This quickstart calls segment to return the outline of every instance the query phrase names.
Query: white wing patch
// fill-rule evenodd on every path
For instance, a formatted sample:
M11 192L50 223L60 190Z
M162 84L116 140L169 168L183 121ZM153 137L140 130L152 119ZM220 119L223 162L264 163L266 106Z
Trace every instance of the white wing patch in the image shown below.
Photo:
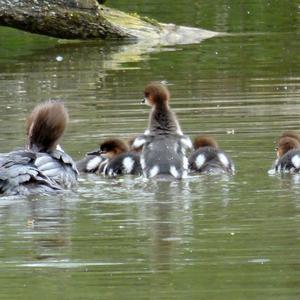
M174 152L177 152L178 150L179 145L176 143L174 145Z
M103 175L106 174L108 166L108 162L105 162L105 165L104 165L102 173Z
M276 172L275 168L268 170L268 174L271 175L275 175L276 173Z
M199 170L201 167L202 167L206 160L204 155L203 154L199 154L196 159L195 162L196 165Z
M144 157L142 156L140 159L140 163L143 170L146 168L146 165Z
M189 137L183 137L179 140L181 140L181 142L185 148L190 149L192 149L193 146L191 141Z
M297 154L295 155L291 158L291 161L296 169L299 169L300 167L300 156Z
M154 166L154 168L153 166L149 172L149 176L150 178L156 176L159 172L159 167L158 166Z
M183 159L183 169L186 170L187 170L189 165L187 157L184 156Z
M180 178L180 174L177 170L175 166L171 166L170 168L170 172L172 176L176 178Z
M108 176L110 177L114 177L115 175L112 168L111 167L108 171Z
M56 150L58 150L62 152L64 152L63 148L58 144L56 147Z
M91 171L98 167L101 162L102 162L103 158L99 156L97 156L95 157L89 161L88 162L86 167L87 171Z
M231 166L231 170L234 175L235 172L235 167L233 163Z
M132 145L133 148L140 148L142 146L146 143L146 139L141 137L137 137L134 141Z
M182 178L187 178L188 174L187 170L184 170L182 176Z
M218 153L218 155L219 161L224 165L222 166L228 167L229 165L229 161L227 157L222 153Z
M183 133L180 126L178 121L175 115L175 119L177 130L176 131L178 135L183 135Z
M125 157L127 158L124 158L122 163L123 163L124 168L126 172L126 173L130 173L133 169L134 164L134 160L130 157Z
M178 128L177 131L176 131L178 135L183 135L183 133L178 124Z

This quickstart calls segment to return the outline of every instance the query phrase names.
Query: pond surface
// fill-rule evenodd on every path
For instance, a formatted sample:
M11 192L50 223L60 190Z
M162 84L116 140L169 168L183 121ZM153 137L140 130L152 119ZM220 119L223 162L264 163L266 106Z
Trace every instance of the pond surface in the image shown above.
M164 21L232 33L227 36L209 39L195 45L150 48L140 45L112 42L67 42L27 34L7 28L0 28L0 151L5 152L24 144L24 120L35 104L48 99L63 99L68 107L71 120L62 144L65 150L77 160L88 151L95 148L101 139L111 136L126 137L142 132L146 128L149 109L139 104L144 86L151 80L167 80L172 95L171 106L176 111L184 132L192 137L200 133L209 133L216 137L221 147L231 155L236 164L237 172L235 176L195 176L180 182L168 182L146 181L141 178L125 177L114 180L92 175L81 176L77 191L55 196L0 197L0 299L179 299L300 299L300 176L269 176L267 172L275 157L274 140L285 129L300 131L300 10L298 1L237 1L142 1L107 1L121 10L135 11Z

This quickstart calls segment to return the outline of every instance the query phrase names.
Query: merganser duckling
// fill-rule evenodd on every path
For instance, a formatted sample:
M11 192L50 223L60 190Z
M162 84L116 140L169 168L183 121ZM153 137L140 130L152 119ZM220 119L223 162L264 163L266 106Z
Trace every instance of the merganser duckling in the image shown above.
M149 123L148 128L143 135L136 138L133 144L134 149L143 146L141 158L141 166L145 177L150 178L157 176L164 175L171 176L177 179L187 176L188 166L188 160L185 154L187 148L192 148L192 144L189 138L183 135L182 131L176 116L169 107L169 101L170 95L168 90L162 83L152 83L147 85L144 91L144 98L142 102L152 107L149 118Z
M291 173L300 173L300 139L298 140L299 137L297 133L288 132L283 134L278 140L276 150L277 154L277 158L274 164L274 168L268 172L273 173L272 171L278 172Z
M91 173L102 174L106 168L109 161L113 158L124 152L128 152L128 147L122 140L118 139L108 139L103 142L100 142L100 146L96 149L87 153L86 154L85 158L81 160L76 162L76 165L79 171L80 172Z
M76 185L78 172L72 158L61 149L58 143L64 132L68 121L68 114L63 104L56 101L48 101L35 107L27 119L26 125L27 141L27 149L14 151L2 156L0 160L0 193L9 195L39 193L44 193L71 188Z
M212 137L203 135L195 138L193 145L195 150L189 158L189 169L193 172L215 174L234 174L235 170L234 164L231 159L224 151L220 150L217 141Z
M110 177L115 177L118 175L130 174L133 175L141 175L140 158L139 153L133 151L129 151L129 148L125 142L119 139L115 138L110 138L101 143L99 148L96 150L87 154L94 157L93 160L97 158L102 159L101 163L97 165L94 161L89 161L86 165L85 169L89 169L89 172L92 172L109 176ZM79 165L84 165L83 161L79 161ZM98 166L93 169L91 168L92 164L95 166Z
M153 82L146 86L144 92L144 97L142 103L152 107L151 112L149 116L149 124L148 128L145 132L145 134L161 134L165 135L166 133L183 135L183 134L176 116L174 112L170 109L169 104L170 95L169 91L166 86L162 84L157 82Z
M102 173L104 168L107 163L107 159L101 155L101 152L99 148L92 151L86 153L84 158L78 161L76 161L76 166L79 172L82 173L96 173L98 174Z
M141 175L140 155L138 152L130 151L128 146L120 139L113 138L107 140L100 145L102 155L108 159L108 162L104 170L104 175L111 177L115 177L118 175L123 175L127 174L134 175Z

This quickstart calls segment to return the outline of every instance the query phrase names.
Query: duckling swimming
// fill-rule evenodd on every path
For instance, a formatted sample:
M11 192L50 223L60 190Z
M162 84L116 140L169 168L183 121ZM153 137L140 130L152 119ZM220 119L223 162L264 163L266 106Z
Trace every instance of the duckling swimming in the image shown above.
M148 105L152 108L149 117L149 124L144 134L136 138L133 144L134 149L143 146L141 157L141 166L145 177L150 178L160 175L173 177L179 179L187 175L188 167L188 160L186 156L186 150L192 147L192 144L189 138L183 135L182 131L176 116L170 108L169 105L170 94L165 85L155 82L146 86L144 92L144 98L142 102Z
M189 158L189 169L193 172L201 173L218 174L234 174L235 170L234 164L230 157L223 151L219 147L217 141L213 137L202 135L195 138L193 143L195 151L191 155Z
M100 143L100 147L96 149L87 153L83 159L76 162L76 165L79 171L79 172L90 173L102 174L104 170L107 166L108 160L117 155L127 150L127 146L123 144L123 142L119 140L110 143L110 139Z
M97 173L99 174L103 172L103 169L107 162L107 159L102 156L101 155L99 149L92 151L86 153L84 158L78 161L76 161L76 166L79 172L82 173Z
M57 101L48 101L35 107L27 119L26 125L27 141L27 148L24 150L17 150L1 156L0 161L0 193L8 195L39 193L44 193L67 189L76 186L78 172L72 158L63 151L59 146L59 142L65 130L68 120L68 114L63 104Z
M125 142L120 139L115 138L111 138L106 140L101 143L99 149L88 153L91 159L85 166L84 169L89 169L89 172L92 172L109 176L110 177L115 177L119 175L131 174L132 175L141 175L140 154L134 151L130 151L128 146ZM99 164L93 163L96 158L99 158ZM83 161L79 161L76 165L84 165ZM91 169L92 164L96 167Z
M115 177L119 175L131 174L132 175L141 175L142 172L140 162L140 153L136 151L129 150L128 146L122 140L118 139L110 139L101 144L102 153L104 151L108 161L104 174L110 177Z
M269 175L275 172L281 173L279 172L286 173L300 173L300 139L298 134L294 132L289 131L282 134L279 138L277 142L276 153L277 151L277 158L272 169L269 171Z

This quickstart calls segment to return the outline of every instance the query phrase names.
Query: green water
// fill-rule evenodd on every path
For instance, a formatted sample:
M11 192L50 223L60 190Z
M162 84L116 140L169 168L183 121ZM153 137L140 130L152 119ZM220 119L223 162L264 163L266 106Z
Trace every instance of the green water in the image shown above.
M274 141L281 132L287 129L300 131L300 14L299 1L157 1L107 1L115 7L128 11L134 11L164 21L232 33L232 35L205 40L201 44L150 48L139 45L104 41L66 43L58 40L35 36L0 27L0 152L6 152L24 144L24 119L35 104L48 99L63 99L68 107L71 121L62 143L65 150L77 159L96 146L101 139L110 136L128 137L146 129L149 108L140 105L143 88L151 80L167 80L172 95L171 105L177 114L184 132L192 137L199 133L214 134L222 148L231 155L236 164L237 173L234 177L198 176L179 182L158 182L129 177L112 180L93 175L81 176L77 192L51 197L0 197L0 299L229 299L300 299L300 176L270 176L266 173L275 158ZM55 59L58 55L64 57L60 63Z

